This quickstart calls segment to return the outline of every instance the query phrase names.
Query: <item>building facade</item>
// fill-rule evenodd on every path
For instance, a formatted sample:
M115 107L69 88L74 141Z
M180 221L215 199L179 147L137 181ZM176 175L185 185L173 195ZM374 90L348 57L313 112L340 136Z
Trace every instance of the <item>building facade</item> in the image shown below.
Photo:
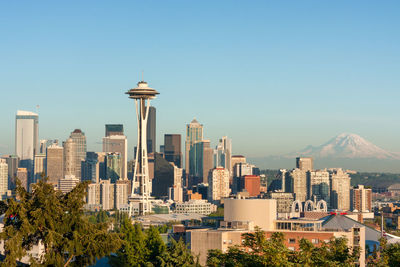
M296 168L297 168L304 171L312 171L313 169L313 158L307 157L297 157L296 160Z
M76 129L71 133L70 137L75 144L75 174L74 172L75 177L81 180L81 161L85 161L86 157L87 147L86 142L86 138L84 132L83 133L80 129Z
M0 159L0 197L2 200L6 196L8 189L8 164L7 164L5 159Z
M229 172L227 169L223 168L215 168L211 171L210 172L208 182L209 186L208 187L208 199L210 202L219 201L224 198L228 197L230 193L229 180Z
M179 134L165 134L164 137L164 151L165 159L169 162L173 162L178 168L182 168L183 166L182 161L181 140L181 135Z
M295 200L299 200L301 202L305 202L307 197L307 177L306 172L307 171L296 168L296 169L286 173L285 182L285 186L286 192L290 193L294 193L295 199Z
M330 170L331 201L330 203L332 209L336 209L346 211L350 210L350 183L351 179L348 173L339 168L340 169L334 169Z
M150 153L155 153L156 151L156 108L152 106L150 106L149 109L147 127L147 152Z
M199 123L196 119L193 119L191 123L187 125L186 130L185 152L185 166L186 174L191 174L190 171L190 165L194 165L193 161L193 157L191 160L190 156L190 152L194 144L198 142L203 140L203 125Z
M35 154L37 154L39 150L38 127L38 114L32 112L26 111L17 111L16 119L15 138L15 154L18 156L20 160L30 160L33 162Z
M127 139L125 135L121 134L121 132L117 132L118 128L116 129L112 128L107 131L107 126L109 125L106 125L106 132L109 134L118 133L118 135L109 135L103 138L103 152L108 153L120 153L121 157L122 164L121 177L123 179L127 179L128 177L127 154L128 156L128 146Z
M56 186L59 184L59 180L63 178L64 178L64 148L56 145L52 145L47 148L46 159L46 175L48 178L48 183L50 183Z
M350 211L367 212L372 212L372 189L370 188L365 188L364 185L358 185L358 186L351 189L350 192Z

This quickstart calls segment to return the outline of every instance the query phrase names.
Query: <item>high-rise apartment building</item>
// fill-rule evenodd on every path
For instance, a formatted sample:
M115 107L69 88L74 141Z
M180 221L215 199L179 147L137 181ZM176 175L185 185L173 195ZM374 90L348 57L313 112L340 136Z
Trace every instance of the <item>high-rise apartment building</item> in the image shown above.
M179 134L165 134L164 137L164 151L165 159L169 162L173 162L178 168L182 168L182 161L181 140L181 135Z
M209 186L208 189L208 198L210 202L213 201L219 201L224 198L229 197L230 192L229 183L229 170L228 170L224 168L214 168L210 173L208 181Z
M297 157L296 160L296 168L297 168L304 171L312 171L313 169L313 158L308 157Z
M44 172L45 175L46 167L46 154L36 154L34 160L34 173L32 182L35 183L40 180Z
M34 156L39 150L38 127L38 114L32 112L26 111L17 111L16 119L15 140L15 154L22 160L31 160L33 164Z
M5 160L8 166L8 189L10 190L14 190L16 185L16 181L15 179L17 174L17 170L19 165L19 160L18 156L14 155L7 155L2 157L2 159L6 159Z
M115 184L110 183L110 180L103 180L101 181L100 182L100 202L102 205L103 210L109 210L114 209L115 205L114 196L115 198Z
M185 165L186 175L191 174L190 171L190 165L194 165L193 160L194 159L190 159L190 152L194 144L198 142L203 140L203 125L202 125L195 119L193 119L191 123L187 125L186 130L185 152Z
M229 139L229 138L225 136L220 139L218 144L214 152L214 167L222 167L227 169L231 172L232 166L232 144L231 139ZM230 173L230 177L234 174Z
M307 171L307 195L308 199L319 201L320 200L325 200L329 207L330 199L330 176L328 171L324 170L319 170L315 171Z
M332 209L344 210L345 211L350 210L350 183L351 179L348 173L339 168L340 169L334 169L330 170L330 178L331 200L330 204Z
M5 159L0 159L0 199L4 199L5 195L6 196L8 189L8 164L7 164Z
M296 168L296 169L286 173L285 182L285 188L286 192L293 193L294 193L295 199L295 200L299 200L301 202L305 202L307 199L307 177L306 172L307 171Z
M152 106L150 106L149 109L147 127L147 152L150 153L155 153L156 151L156 108Z
M128 178L128 169L127 162L128 148L127 139L125 135L123 135L123 132L117 132L118 128L111 128L110 130L110 125L106 125L106 133L108 132L108 134L112 134L114 135L109 135L103 138L103 152L110 153L119 153L121 157L122 170L121 171L121 178L125 180L126 179ZM107 126L109 126L109 130L107 131ZM113 134L116 133L115 135Z
M120 209L122 207L127 205L128 204L129 190L129 186L130 184L128 180L118 180L120 181L116 181L115 186L115 190L114 188L115 193L114 200L115 200L115 204L114 204L116 209Z
M365 188L364 185L358 185L358 186L351 189L350 194L351 205L350 209L351 211L366 212L372 212L372 189L368 188Z
M76 172L76 153L77 149L76 148L76 144L73 140L72 138L68 138L64 143L63 141L64 152L64 156L63 154L64 160L63 159L64 167L64 176L68 176L71 175L75 176Z
M60 146L56 145L52 145L47 148L46 159L46 175L48 178L48 183L50 183L54 186L58 186L59 182L59 178L60 179L64 178L64 148Z
M106 179L110 180L113 183L121 179L122 167L122 159L121 154L117 153L107 153L105 157L106 169Z
M124 135L124 129L122 124L106 124L105 127L105 135L106 137L116 135Z
M85 160L86 156L87 149L86 140L85 134L80 129L76 129L71 133L70 138L75 144L75 172L74 174L77 179L81 180L81 162Z

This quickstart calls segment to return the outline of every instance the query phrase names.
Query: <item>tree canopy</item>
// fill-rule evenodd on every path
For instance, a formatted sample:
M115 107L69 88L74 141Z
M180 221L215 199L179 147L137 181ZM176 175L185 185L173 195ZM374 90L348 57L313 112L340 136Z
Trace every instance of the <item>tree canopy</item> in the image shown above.
M64 194L55 190L51 184L46 183L46 179L42 179L38 183L33 185L32 193L27 192L18 180L16 191L18 200L8 199L4 220L4 228L0 236L5 243L5 259L2 263L3 266L16 266L17 261L21 259L35 245L42 244L45 252L38 258L30 257L30 264L35 265L46 265L65 266L69 265L86 266L94 263L97 259L108 255L120 247L121 241L116 233L109 233L107 223L91 224L83 213L84 198L86 194L87 183L79 183L71 192Z
M224 253L220 250L210 250L207 259L207 265L211 267L224 266L239 266L237 267L258 266L352 266L358 261L359 253L358 249L353 251L347 247L347 240L344 238L331 239L328 243L324 243L319 246L315 246L308 240L302 238L299 242L300 249L296 251L292 251L287 248L284 243L284 234L279 232L273 233L270 239L267 239L264 232L258 229L253 233L249 233L243 234L243 242L242 246L234 246L229 248L227 253Z

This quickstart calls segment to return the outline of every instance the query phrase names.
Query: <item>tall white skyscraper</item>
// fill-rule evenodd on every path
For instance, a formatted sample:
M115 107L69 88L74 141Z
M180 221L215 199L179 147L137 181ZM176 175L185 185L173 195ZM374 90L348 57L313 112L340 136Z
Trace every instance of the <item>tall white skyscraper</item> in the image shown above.
M232 149L232 145L231 141L232 140L225 136L220 139L218 144L214 152L214 168L218 167L222 167L227 169L231 172L231 165ZM230 173L231 177L234 174Z
M33 163L35 154L37 154L39 150L38 127L38 114L32 112L26 111L17 111L16 119L15 132L15 154L22 160L32 160Z

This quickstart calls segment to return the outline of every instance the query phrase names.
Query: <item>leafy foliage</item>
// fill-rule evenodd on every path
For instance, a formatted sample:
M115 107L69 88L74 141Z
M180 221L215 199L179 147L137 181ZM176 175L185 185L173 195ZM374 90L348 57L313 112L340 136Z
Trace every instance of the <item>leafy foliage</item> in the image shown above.
M194 258L182 240L178 242L171 240L171 245L167 247L161 237L157 228L155 227L151 227L144 232L140 224L132 225L129 219L125 219L121 224L121 228L120 232L123 243L122 247L117 252L115 255L109 257L109 263L113 266L164 266L168 267L179 266L199 266L198 263L195 263Z
M297 251L292 251L287 248L284 243L284 234L279 232L273 233L270 239L267 239L264 232L258 229L253 233L247 233L242 235L243 239L243 243L241 247L237 246L230 247L227 253L223 253L219 250L210 250L207 259L207 265L212 267L221 266L305 266L352 266L358 259L360 251L356 250L352 251L347 247L347 240L343 238L332 239L329 243L324 243L320 246L315 246L309 241L305 239L300 239L299 244L300 249Z
M388 245L385 238L381 238L380 240L380 244L379 248L375 246L373 251L371 255L368 257L367 262L367 266L389 266L391 267L400 266L400 244L397 243Z
M86 193L87 183L79 183L70 193L64 195L59 191L55 191L52 185L46 183L46 179L43 179L33 186L32 193L27 192L18 180L16 189L18 201L9 198L4 220L5 226L0 236L5 242L5 259L2 265L7 266L16 266L16 262L24 256L34 245L43 244L45 253L38 259L31 257L31 264L36 265L40 264L45 265L65 266L70 265L84 266L95 263L96 259L108 255L120 247L121 242L117 234L108 232L108 227L107 223L91 224L83 214L84 197Z

